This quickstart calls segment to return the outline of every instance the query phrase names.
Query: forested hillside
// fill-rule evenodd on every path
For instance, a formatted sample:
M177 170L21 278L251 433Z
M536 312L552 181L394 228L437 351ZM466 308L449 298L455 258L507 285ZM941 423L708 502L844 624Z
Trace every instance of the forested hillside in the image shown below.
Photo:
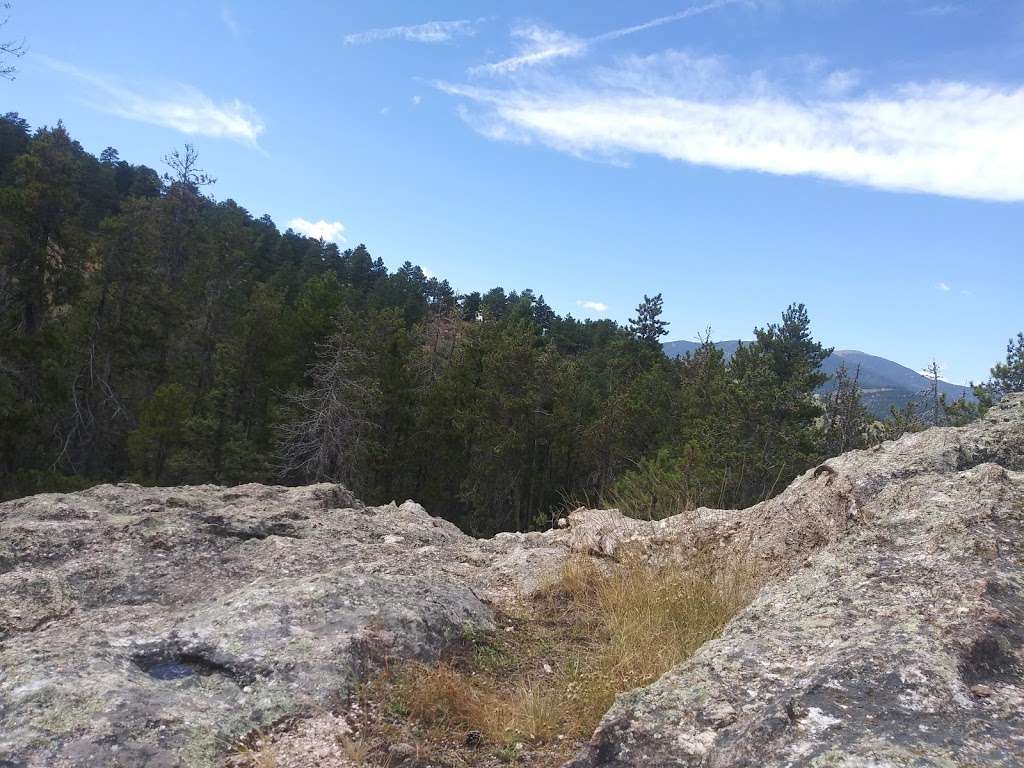
M268 216L254 217L233 200L218 200L191 147L167 157L168 174L122 160L114 148L92 157L60 126L33 131L14 113L0 121L0 498L127 480L148 484L344 481L367 501L413 498L476 534L541 525L561 506L577 498L641 498L652 515L683 504L747 505L779 489L831 451L850 446L836 414L816 425L821 409L810 395L825 379L818 366L829 353L813 340L804 306L794 305L727 362L711 344L678 361L661 354L661 296L644 300L630 326L559 316L531 289L462 294L407 261L392 273L362 245L349 249L279 230Z

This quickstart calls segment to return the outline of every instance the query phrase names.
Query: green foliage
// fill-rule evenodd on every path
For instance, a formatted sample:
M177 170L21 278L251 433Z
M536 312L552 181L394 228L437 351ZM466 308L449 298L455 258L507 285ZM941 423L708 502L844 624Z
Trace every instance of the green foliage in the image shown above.
M660 338L668 333L667 329L668 323L660 319L663 312L663 299L660 293L652 298L645 295L642 303L637 307L636 317L629 320L629 332L640 342L650 346L656 346L660 344Z
M658 520L674 515L692 508L690 493L683 472L687 462L681 462L670 448L663 448L652 456L645 457L637 463L635 469L628 470L619 475L612 487L608 497L609 503L630 517Z
M996 394L1000 396L1007 393L1024 392L1024 332L1019 332L1016 337L1009 340L1005 362L998 363L992 368L989 389Z
M886 440L894 440L907 433L923 431L929 426L921 414L921 410L915 401L911 400L901 410L892 405L890 412L890 416L883 422L876 423L871 430L869 442L876 443Z
M160 386L149 399L142 404L138 428L128 433L126 438L128 452L139 480L145 484L159 485L169 480L173 481L186 460L188 422L191 416L195 399L182 384L173 383Z

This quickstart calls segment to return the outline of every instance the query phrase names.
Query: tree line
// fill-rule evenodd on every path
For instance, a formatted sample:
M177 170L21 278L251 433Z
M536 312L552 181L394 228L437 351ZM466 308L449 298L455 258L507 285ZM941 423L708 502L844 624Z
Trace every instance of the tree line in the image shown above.
M575 501L614 502L642 516L667 514L692 505L743 506L769 496L825 457L872 440L853 376L823 401L812 395L825 378L819 365L830 352L813 338L806 307L794 303L727 361L709 341L688 358L668 359L659 344L666 331L661 296L645 297L629 325L560 315L530 289L461 293L408 261L392 272L363 245L348 249L278 228L268 216L254 217L233 200L215 200L192 147L166 157L167 174L127 162L112 147L93 157L60 126L34 130L15 113L0 118L0 499L124 479L146 484L343 481L368 501L412 498L477 535L542 526L559 509Z

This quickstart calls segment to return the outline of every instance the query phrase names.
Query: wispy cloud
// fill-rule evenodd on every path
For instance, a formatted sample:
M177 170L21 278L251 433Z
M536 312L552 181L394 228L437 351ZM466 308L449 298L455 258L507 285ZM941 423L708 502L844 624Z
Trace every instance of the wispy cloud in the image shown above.
M587 50L589 43L583 39L552 29L536 25L515 27L512 31L512 37L517 41L518 53L505 59L473 68L473 73L509 74L524 68L563 58L580 56Z
M413 42L433 44L448 42L459 36L470 36L476 34L476 21L464 20L432 21L419 24L372 29L346 35L343 42L347 45L358 45L391 39L400 39Z
M264 124L254 108L237 99L217 103L197 88L183 84L173 85L171 95L159 96L144 94L124 86L112 79L48 57L38 56L41 60L54 70L73 77L92 88L93 94L86 96L86 103L98 110L127 119L173 129L186 134L229 139L259 149L257 141L264 130Z
M525 68L562 59L582 56L595 44L613 40L699 15L747 0L712 0L669 15L659 17L637 24L612 30L589 38L582 38L554 29L534 24L514 27L511 34L518 47L517 54L502 60L472 68L471 72L477 74L507 75Z
M419 106L422 102L422 96L418 95L411 96L411 103L415 106Z
M711 0L713 1L699 4L675 13L659 17L634 25L621 28L604 33L592 39L593 42L597 42L616 39L679 21L742 2L749 2L749 0Z
M594 311L600 313L606 312L608 309L608 305L602 302L590 300L577 300L576 304L578 307Z
M922 7L913 12L916 14L926 16L947 16L960 13L966 10L964 3L947 2L933 4Z
M939 281L936 286L937 289L943 292L950 292L951 288L945 281Z
M809 175L894 191L910 191L984 200L1024 201L1024 88L951 82L900 85L881 92L829 98L819 86L812 94L794 93L759 76L734 77L720 60L667 54L661 57L627 58L614 67L596 68L589 78L547 78L514 87L490 89L461 84L437 83L439 90L464 98L462 114L475 129L492 139L540 143L581 156L620 160L638 152L683 162L782 175Z
M853 70L838 70L830 73L826 76L822 83L821 89L824 95L831 97L839 97L844 96L857 88L861 81L861 77L859 73Z
M226 2L222 4L220 14L222 22L231 34L236 38L241 35L241 27L235 15L233 10L229 4Z
M342 244L346 239L343 235L345 227L340 221L328 222L322 219L314 222L301 217L290 219L288 226L297 232L306 236Z

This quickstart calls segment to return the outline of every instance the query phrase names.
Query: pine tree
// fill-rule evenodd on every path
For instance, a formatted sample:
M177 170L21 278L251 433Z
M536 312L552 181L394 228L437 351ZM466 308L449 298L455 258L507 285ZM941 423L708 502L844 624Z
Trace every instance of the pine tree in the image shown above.
M660 319L663 312L663 299L661 293L649 298L645 293L642 303L636 308L636 316L630 319L628 327L630 334L639 341L649 346L656 347L660 344L660 339L668 333L667 327L669 323Z
M1024 331L1017 334L1016 338L1011 338L1008 343L1005 362L997 363L991 370L991 388L1000 396L1009 393L1024 392Z

